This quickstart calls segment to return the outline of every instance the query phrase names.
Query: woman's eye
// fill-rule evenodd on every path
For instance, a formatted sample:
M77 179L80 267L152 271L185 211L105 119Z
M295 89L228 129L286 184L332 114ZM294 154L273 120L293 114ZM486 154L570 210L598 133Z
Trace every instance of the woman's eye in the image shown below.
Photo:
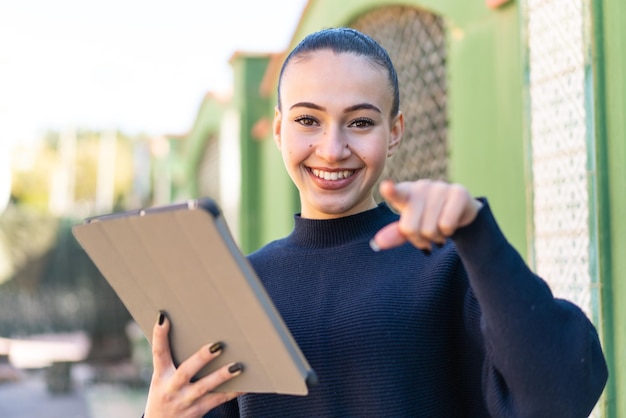
M351 122L349 126L354 127L360 128L364 128L369 127L374 125L374 121L368 118L360 118Z
M295 119L295 123L296 122L304 126L313 126L317 125L317 121L313 118L309 116L303 115L305 116L300 116Z

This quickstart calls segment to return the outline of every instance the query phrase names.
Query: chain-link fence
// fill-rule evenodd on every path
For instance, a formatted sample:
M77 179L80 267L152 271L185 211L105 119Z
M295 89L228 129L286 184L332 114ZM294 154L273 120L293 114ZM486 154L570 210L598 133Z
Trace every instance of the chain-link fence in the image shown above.
M590 317L596 316L592 300L592 248L590 224L589 166L588 145L590 130L587 106L593 100L588 95L586 76L586 46L584 16L584 2L573 2L565 0L531 0L526 3L526 17L528 36L530 108L533 187L534 255L536 269L550 284L556 295L572 300L583 308Z

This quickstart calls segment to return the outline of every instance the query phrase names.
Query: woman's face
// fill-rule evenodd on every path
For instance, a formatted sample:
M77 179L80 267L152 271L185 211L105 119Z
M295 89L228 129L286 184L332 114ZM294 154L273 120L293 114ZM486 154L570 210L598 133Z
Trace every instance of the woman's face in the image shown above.
M390 117L393 96L385 70L363 57L347 53L336 54L329 50L320 50L302 57L294 57L285 69L281 82L281 110L276 109L274 124L274 137L289 175L299 190L302 218L329 219L358 213L377 206L373 196L373 188L383 170L386 159L393 154L400 142L404 126L402 114Z

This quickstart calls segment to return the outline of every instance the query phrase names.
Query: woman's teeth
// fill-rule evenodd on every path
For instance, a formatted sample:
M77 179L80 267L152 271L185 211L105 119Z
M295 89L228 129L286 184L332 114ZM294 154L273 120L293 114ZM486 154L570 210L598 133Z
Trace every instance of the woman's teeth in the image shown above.
M350 170L338 171L329 172L317 169L312 169L312 171L315 176L325 180L336 180L348 178L354 174L354 170Z

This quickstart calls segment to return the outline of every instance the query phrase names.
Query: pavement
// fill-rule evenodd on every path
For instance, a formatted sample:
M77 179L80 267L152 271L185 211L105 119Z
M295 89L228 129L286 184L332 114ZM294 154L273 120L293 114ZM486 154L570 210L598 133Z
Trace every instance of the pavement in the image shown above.
M15 379L11 379L0 382L0 418L24 418L28 417L63 418L138 418L142 415L147 393L147 387L130 387L124 384L104 383L97 383L80 376L80 368L73 375L73 388L67 393L52 394L48 390L45 379L45 373L41 370L19 371Z

